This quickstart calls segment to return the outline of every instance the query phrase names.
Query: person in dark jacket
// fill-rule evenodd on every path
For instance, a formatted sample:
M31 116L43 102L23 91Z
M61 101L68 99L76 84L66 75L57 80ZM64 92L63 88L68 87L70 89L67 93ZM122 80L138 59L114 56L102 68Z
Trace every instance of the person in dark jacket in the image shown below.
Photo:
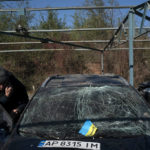
M19 118L20 115L24 109L29 100L28 101L28 97L25 86L10 72L1 67L0 68L0 104L3 105L3 106L10 115L15 123L16 123Z

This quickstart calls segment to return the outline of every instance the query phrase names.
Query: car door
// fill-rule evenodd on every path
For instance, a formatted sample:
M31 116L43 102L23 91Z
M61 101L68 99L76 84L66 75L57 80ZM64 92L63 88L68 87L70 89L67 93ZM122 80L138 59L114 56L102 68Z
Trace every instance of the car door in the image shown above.
M11 132L13 127L13 122L11 117L3 107L4 106L0 105L0 147L4 144L7 138Z

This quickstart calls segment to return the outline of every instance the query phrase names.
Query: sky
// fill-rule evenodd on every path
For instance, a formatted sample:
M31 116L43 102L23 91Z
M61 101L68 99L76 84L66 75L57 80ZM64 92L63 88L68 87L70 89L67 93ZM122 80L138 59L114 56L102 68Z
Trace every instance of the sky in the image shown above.
M24 1L29 1L31 5L32 6L37 8L40 7L44 7L50 5L48 6L60 7L75 6L81 6L84 2L84 0L26 0ZM146 2L146 0L116 0L118 1L120 5L138 5L144 2ZM11 3L11 0L7 0L5 0L10 2L8 3ZM104 0L104 2L108 1L109 0ZM3 2L4 0L0 0L1 1Z
M82 6L82 5L84 2L84 0L25 0L30 2L30 6L35 8L42 7L50 6L55 7L62 7L77 6ZM116 0L118 1L120 5L138 5L144 2L146 2L146 0ZM5 0L10 2L4 2L4 0L0 0L1 1L3 2L1 3L17 3L15 2L11 2L11 0ZM104 2L106 2L109 0L104 0Z
M83 6L85 0L29 0L29 7L32 8L36 8L53 7L66 7L79 6ZM73 10L59 10L58 12L57 10L58 16L58 17L64 19L62 18L66 17L67 25L71 27L73 23L73 21L72 17L75 11ZM148 0L117 0L120 6L138 5L147 1ZM12 2L8 1L10 2L0 2L11 7L14 7L15 8L17 2ZM129 9L122 9L121 12L121 13L124 17L128 13ZM38 22L39 20L39 14L42 12L36 12L36 20L34 20L34 22ZM106 2L109 0L104 0L104 2ZM44 15L44 12L43 13Z

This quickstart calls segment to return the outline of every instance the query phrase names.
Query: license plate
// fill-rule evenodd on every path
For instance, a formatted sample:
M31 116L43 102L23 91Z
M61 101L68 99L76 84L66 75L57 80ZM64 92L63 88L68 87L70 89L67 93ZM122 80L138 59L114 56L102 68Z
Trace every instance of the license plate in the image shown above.
M49 148L47 147L52 148L74 148L83 149L96 150L100 150L101 144L96 142L90 142L76 141L60 140L44 140L46 141L41 141L38 146L38 147L42 148L46 147L44 148Z

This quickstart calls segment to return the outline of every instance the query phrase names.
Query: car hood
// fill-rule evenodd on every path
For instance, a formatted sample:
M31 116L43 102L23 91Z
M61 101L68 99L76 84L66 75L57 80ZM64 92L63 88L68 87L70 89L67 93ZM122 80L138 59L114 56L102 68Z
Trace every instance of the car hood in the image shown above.
M90 139L86 138L81 140L66 140L65 141L66 143L72 141L79 144L79 142L83 143L88 143L92 142L93 144L91 149L100 150L138 150L149 150L150 146L150 137L148 136L139 136L141 137L127 138L120 139L114 138L108 138L110 139L105 138L95 139ZM77 146L76 148L65 148L63 144L62 147L41 147L41 143L45 142L45 139L42 140L40 139L33 138L29 138L17 136L17 137L7 140L9 141L5 145L2 150L34 150L41 149L45 150L54 149L63 149L61 150L67 149L65 150L72 149L72 150L74 149L78 150L79 149L88 149L86 148L81 147ZM53 142L52 141L56 143L64 140L54 140L46 139L47 140L51 142ZM96 145L96 143L99 143L99 145ZM87 148L90 149L90 147Z

